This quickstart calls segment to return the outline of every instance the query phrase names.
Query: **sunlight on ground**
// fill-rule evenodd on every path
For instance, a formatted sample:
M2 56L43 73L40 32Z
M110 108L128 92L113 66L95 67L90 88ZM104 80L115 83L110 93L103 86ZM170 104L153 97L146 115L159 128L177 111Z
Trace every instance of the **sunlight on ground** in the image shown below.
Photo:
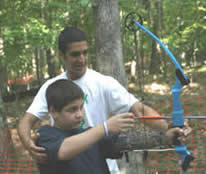
M185 73L196 72L206 72L206 66L204 66L202 67L197 69L193 68L185 69Z
M155 82L150 84L144 85L144 92L149 93L163 95L167 94L168 95L170 91L170 87L169 86L165 84L163 85L164 84L159 84ZM139 90L138 86L134 83L130 83L128 86L129 89L134 91L138 91Z
M201 84L192 82L189 84L189 87L193 88L197 88L201 86L199 85Z
M163 95L168 94L169 91L170 93L170 87L169 86L165 84L166 85L159 84L155 82L154 83L147 85L146 84L144 88L145 92L158 94Z
M144 91L147 93L153 94L166 95L171 95L171 86L164 84L159 84L155 82L154 83L148 84L144 86ZM192 82L187 86L183 87L182 91L185 92L191 92L189 93L193 94L197 92L195 89L199 88L200 90L200 85L201 84ZM133 91L137 91L139 90L137 86L133 83L130 83L128 87L130 89L135 90Z

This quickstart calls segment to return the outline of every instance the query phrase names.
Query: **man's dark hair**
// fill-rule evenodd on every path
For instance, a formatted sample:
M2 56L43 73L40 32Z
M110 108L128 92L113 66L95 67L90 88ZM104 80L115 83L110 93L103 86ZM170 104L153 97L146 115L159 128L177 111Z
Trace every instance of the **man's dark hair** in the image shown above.
M70 80L62 79L63 80L58 80L53 83L50 85L48 87L46 91L46 98L48 106L48 111L51 106L52 106L55 111L59 112L67 105L77 99L83 99L84 95L84 94L80 87Z
M59 50L64 54L66 54L67 45L74 42L84 41L88 41L87 40L85 33L81 30L80 29L71 27L71 28L66 27L63 31L62 30L59 36L58 43Z

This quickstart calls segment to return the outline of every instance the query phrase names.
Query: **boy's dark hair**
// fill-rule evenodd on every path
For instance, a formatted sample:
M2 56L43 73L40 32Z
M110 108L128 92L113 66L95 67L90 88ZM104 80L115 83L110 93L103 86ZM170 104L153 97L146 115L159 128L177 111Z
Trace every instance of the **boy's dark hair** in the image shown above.
M48 87L46 91L46 98L48 106L48 111L51 106L52 106L55 111L60 112L63 108L65 106L77 99L82 99L84 98L84 94L80 87L70 80L62 79L63 80L58 80L53 83L50 85Z
M84 41L88 41L87 40L85 33L81 30L77 28L69 27L71 28L66 27L63 31L62 30L59 36L58 43L59 50L64 54L66 54L67 45L74 42Z

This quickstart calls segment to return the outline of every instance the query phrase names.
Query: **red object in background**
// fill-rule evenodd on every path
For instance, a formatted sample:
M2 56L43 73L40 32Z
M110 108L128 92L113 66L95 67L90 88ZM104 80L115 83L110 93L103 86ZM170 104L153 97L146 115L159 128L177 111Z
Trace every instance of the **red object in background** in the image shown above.
M25 76L21 78L13 79L9 79L8 81L8 85L15 84L23 85L26 84L34 79L32 73L31 75Z

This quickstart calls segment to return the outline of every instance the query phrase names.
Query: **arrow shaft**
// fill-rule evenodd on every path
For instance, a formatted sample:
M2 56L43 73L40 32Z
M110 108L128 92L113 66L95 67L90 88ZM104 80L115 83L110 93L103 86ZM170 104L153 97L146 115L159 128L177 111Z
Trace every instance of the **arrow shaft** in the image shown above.
M152 120L167 119L172 119L172 116L141 116L137 117L132 117L133 119L138 120ZM206 119L206 116L184 116L184 119Z

